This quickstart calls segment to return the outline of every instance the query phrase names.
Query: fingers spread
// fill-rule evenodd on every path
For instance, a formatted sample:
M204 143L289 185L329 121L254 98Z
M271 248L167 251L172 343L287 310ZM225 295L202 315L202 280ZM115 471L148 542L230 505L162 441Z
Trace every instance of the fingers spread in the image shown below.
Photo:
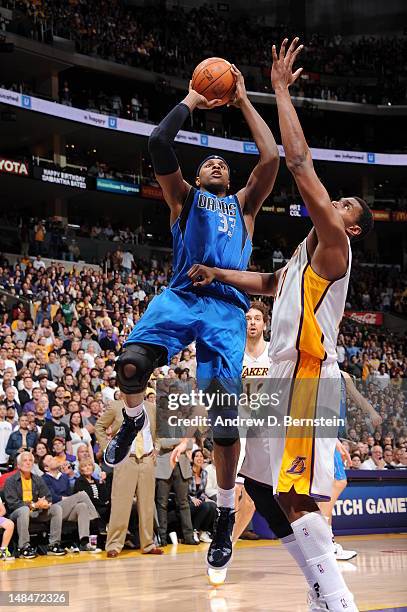
M276 47L274 44L272 47L272 54L273 62L277 62L278 61L277 50L276 52Z
M297 44L299 40L298 36L297 38L296 36L291 43L287 53L287 57L293 53Z
M305 45L300 45L292 54L290 58L289 65L290 69L292 67L294 62L295 62L297 57L302 50L304 46Z
M282 43L281 45L279 59L282 60L284 59L285 55L286 46L289 39L285 38Z
M293 73L292 78L292 82L293 82L299 77L303 70L303 68L301 67Z

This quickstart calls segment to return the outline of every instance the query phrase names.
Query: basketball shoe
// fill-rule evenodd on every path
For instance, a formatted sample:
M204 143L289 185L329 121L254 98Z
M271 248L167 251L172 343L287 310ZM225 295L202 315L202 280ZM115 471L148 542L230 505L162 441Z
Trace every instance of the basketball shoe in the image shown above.
M221 586L225 583L227 575L227 568L216 570L209 567L208 566L207 571L208 580L211 585L212 586L217 587Z
M130 454L131 446L138 432L139 432L148 424L148 417L143 408L141 414L136 417L131 417L126 413L125 409L122 410L123 416L123 422L119 430L109 443L104 452L104 462L110 467L114 467L122 463L127 457Z
M217 516L215 520L213 531L213 538L208 550L207 557L207 561L208 567L217 570L226 568L231 560L232 554L232 534L235 521L235 510L227 507L217 507Z
M5 561L13 561L16 559L15 558L10 552L7 546L5 547L0 547L0 560Z
M334 550L335 556L338 561L348 561L353 558L357 556L357 551L351 550L347 550L343 549L342 545L338 543L334 540L333 542L334 546Z

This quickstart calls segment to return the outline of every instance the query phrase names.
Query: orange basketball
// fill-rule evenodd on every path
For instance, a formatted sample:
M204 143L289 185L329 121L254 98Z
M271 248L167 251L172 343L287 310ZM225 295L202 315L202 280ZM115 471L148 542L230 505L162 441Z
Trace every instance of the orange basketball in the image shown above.
M218 98L222 100L222 105L226 104L233 99L235 92L236 79L230 70L231 64L224 59L216 57L212 57L201 62L195 69L192 76L192 88L203 96L209 101Z

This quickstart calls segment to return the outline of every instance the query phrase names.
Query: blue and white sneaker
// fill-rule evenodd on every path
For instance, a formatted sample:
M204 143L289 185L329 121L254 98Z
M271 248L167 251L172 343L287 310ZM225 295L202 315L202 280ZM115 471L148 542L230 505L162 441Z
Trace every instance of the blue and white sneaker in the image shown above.
M232 534L235 521L235 510L230 508L222 507L217 507L217 516L215 520L213 531L213 538L208 550L207 557L207 563L209 569L220 570L226 568L230 562L232 557Z
M104 452L104 462L110 467L114 467L124 462L130 453L131 447L133 442L136 437L137 433L141 431L148 423L148 417L143 407L143 409L140 415L136 417L131 417L126 413L125 409L122 410L123 416L123 422L119 430L109 443Z

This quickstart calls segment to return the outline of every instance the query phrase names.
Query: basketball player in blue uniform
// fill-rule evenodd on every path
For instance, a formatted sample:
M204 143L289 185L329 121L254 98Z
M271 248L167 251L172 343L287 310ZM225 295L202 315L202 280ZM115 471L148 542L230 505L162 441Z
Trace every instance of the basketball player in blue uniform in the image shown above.
M241 73L233 66L233 71L237 80L234 104L240 108L259 150L259 159L245 186L234 195L228 195L230 172L228 164L221 156L211 154L199 165L194 187L184 180L173 147L176 135L195 108L211 109L218 104L217 100L209 102L193 89L162 121L149 138L149 149L156 176L170 210L170 221L173 238L173 276L167 290L156 297L129 336L117 361L117 378L126 407L122 426L105 451L105 462L113 467L126 459L136 435L145 426L147 419L143 406L144 391L153 369L169 362L172 356L196 340L198 384L203 387L239 393L246 334L245 312L250 304L244 292L217 281L202 290L194 288L186 272L196 263L240 270L247 268L252 248L252 238L256 215L273 188L279 165L278 149L271 131L249 101ZM234 493L236 470L240 447L238 429L217 427L213 429L218 488L218 512L214 528L213 540L208 552L208 564L213 567L222 567L229 562L232 552L231 536L234 522ZM237 407L226 409L217 405L209 415L212 419L221 409L223 417L237 416Z

